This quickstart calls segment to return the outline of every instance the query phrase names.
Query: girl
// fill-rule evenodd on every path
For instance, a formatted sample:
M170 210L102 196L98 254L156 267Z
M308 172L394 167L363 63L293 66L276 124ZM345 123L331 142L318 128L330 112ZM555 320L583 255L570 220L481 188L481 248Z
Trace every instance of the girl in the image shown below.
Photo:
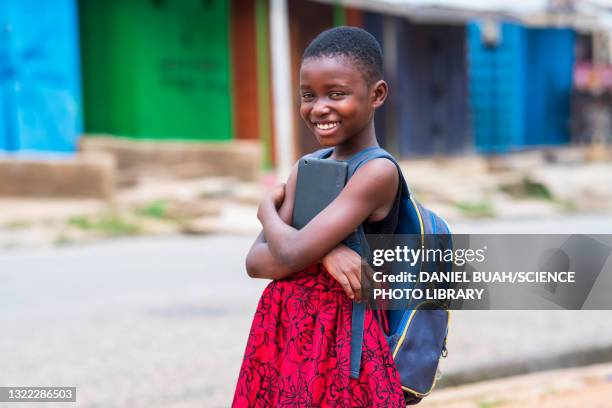
M337 198L300 231L291 227L297 172L295 165L286 185L278 186L268 193L259 206L258 217L264 227L247 255L246 264L249 277L273 279L262 295L254 317L233 401L233 407L324 407L404 407L405 403L397 372L379 322L371 308L366 311L362 358L359 379L351 378L349 372L352 300L361 301L361 258L357 253L340 243L361 224L367 232L392 233L396 224L399 198L399 179L397 167L390 161L382 158L369 161L358 169ZM384 103L389 88L382 78L382 53L378 42L366 30L350 27L339 27L321 33L305 50L300 69L300 115L322 146L334 148L330 159L346 160L364 149L378 146L373 121L375 110Z

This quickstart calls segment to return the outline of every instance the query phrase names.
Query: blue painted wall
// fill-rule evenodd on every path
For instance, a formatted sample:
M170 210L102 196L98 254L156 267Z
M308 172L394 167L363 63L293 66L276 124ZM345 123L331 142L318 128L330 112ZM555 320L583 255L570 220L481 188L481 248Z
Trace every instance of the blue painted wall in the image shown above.
M468 29L469 77L470 101L474 136L477 152L499 152L507 150L509 146L519 146L524 144L525 124L525 71L526 65L524 49L526 41L524 29L520 26L512 24L502 24L500 32L500 42L494 47L487 47L482 43L480 26L475 23L470 23Z
M575 35L570 29L529 29L515 24L505 23L501 25L500 43L493 47L488 47L482 42L480 26L476 23L470 23L468 29L470 99L473 129L477 151L487 153L505 152L520 149L530 145L552 145L566 143L569 139L569 122Z
M574 58L575 33L568 29L528 29L527 34L528 39L527 48L527 56L528 66L526 72L527 94L529 98L526 108L526 124L525 145L544 145L568 143L570 138L570 112Z
M77 12L75 0L2 0L0 4L0 150L13 151L71 152L76 149L77 140L82 130L81 119L80 78L79 68Z

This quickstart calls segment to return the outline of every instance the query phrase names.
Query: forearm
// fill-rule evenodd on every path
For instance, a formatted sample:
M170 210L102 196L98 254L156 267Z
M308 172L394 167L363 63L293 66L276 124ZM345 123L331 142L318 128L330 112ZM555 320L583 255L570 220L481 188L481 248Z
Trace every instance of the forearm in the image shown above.
M247 256L246 263L246 267L248 275L253 278L259 278L276 280L284 278L290 275L295 271L290 268L286 265L280 262L274 257L270 251L268 244L264 241L262 232L253 245Z
M308 266L317 260L311 256L310 251L300 247L300 232L284 222L278 214L274 205L271 201L264 201L260 207L260 211L259 215L262 223L268 247L271 254L280 263L284 265L293 271L302 269Z

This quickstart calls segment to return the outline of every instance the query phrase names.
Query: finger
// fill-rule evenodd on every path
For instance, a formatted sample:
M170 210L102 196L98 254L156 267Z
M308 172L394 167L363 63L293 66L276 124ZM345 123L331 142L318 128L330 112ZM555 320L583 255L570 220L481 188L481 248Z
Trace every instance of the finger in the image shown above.
M350 271L352 272L347 273L348 279L350 283L352 289L355 295L355 300L359 302L360 300L361 302L361 287L360 276L356 274L354 270Z
M337 280L342 287L345 291L345 292L350 299L354 299L355 295L354 294L350 283L346 275L340 275Z
M381 283L374 279L373 274L374 276L374 271L368 263L364 263L363 268L363 272L366 279L367 279L370 286L371 287L375 289L379 289L382 287Z

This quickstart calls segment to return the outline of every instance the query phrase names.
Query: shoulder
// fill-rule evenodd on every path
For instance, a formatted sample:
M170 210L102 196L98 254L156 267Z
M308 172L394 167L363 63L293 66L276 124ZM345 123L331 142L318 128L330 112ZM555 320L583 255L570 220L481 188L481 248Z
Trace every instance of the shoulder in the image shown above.
M347 187L351 187L355 189L365 196L375 197L384 201L387 196L395 196L399 183L399 178L398 169L392 161L386 158L377 158L369 161L358 168L347 184Z
M355 173L353 177L375 179L376 182L385 182L394 183L396 186L399 179L398 169L394 162L386 158L377 158L369 161L361 166Z

